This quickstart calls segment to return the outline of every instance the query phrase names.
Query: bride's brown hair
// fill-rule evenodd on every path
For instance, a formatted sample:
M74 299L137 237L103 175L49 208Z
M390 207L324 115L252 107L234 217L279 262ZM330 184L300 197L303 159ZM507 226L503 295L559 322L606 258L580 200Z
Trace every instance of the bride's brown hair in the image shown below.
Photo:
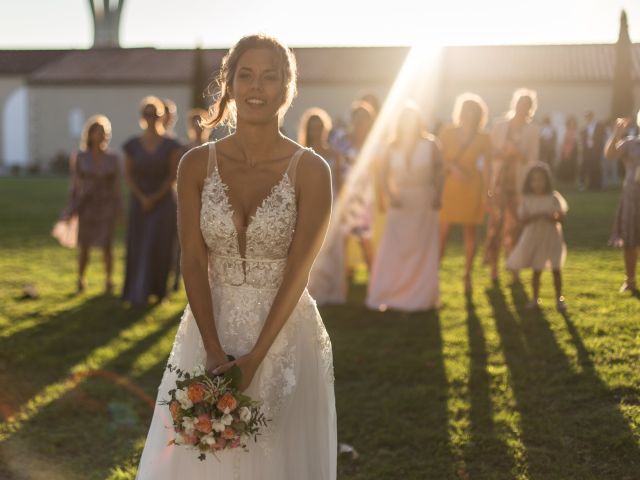
M207 93L212 95L214 100L203 119L202 126L213 129L217 126L226 124L232 127L236 126L236 109L234 100L230 97L229 88L233 81L237 68L238 61L246 51L255 48L267 48L274 52L279 60L283 82L284 94L283 103L279 111L280 116L288 109L297 92L297 70L296 61L292 51L277 39L266 35L259 34L244 37L237 42L224 57L218 74L214 80L207 89Z

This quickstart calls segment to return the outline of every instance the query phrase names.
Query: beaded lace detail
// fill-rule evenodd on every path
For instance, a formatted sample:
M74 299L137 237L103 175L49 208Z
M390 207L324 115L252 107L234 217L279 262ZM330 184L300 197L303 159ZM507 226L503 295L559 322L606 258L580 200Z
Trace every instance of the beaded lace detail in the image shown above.
M255 344L284 274L289 249L293 236L297 219L297 210L295 189L291 175L291 166L295 167L295 155L290 166L260 205L250 219L245 231L245 256L241 256L238 231L233 220L233 211L228 194L228 187L221 178L217 164L213 165L202 190L200 226L209 254L209 277L213 295L215 313L224 312L221 318L216 318L221 342L239 352L248 352ZM261 366L262 372L258 381L258 390L267 416L275 419L284 401L296 386L296 338L299 322L317 318L317 340L328 380L333 381L332 351L329 337L315 308L315 303L305 290L300 302L274 342Z

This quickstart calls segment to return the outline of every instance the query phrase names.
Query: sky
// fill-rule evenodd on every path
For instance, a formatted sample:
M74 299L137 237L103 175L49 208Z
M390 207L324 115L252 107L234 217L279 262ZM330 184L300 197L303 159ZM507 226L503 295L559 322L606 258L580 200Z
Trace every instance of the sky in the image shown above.
M121 25L120 40L123 47L191 48L199 44L205 47L228 47L244 35L259 32L276 36L291 46L343 46L431 44L444 45L609 43L617 41L620 11L624 8L628 13L632 41L640 42L640 0L630 0L339 0L126 0ZM88 0L0 0L0 49L67 48L88 48L92 45L93 31Z

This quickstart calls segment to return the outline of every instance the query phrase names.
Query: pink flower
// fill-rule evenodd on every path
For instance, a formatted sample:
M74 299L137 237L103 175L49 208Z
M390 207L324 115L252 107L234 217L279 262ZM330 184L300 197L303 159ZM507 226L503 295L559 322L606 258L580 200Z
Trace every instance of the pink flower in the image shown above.
M197 419L195 427L198 431L206 434L212 432L212 424L211 420L209 416L205 414L202 414L197 417Z
M182 435L184 443L188 445L196 445L198 441L198 436L194 434L187 434L183 432Z
M217 440L215 443L211 445L211 449L214 451L220 450L224 449L226 445L226 440L221 437L217 439Z
M237 439L233 440L230 447L233 448L238 448L241 444L240 438L235 438Z

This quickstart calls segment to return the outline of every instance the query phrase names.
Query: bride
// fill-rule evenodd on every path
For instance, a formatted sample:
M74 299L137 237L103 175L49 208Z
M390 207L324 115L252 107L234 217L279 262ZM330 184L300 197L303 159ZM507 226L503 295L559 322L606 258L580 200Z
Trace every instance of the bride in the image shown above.
M235 364L242 370L242 387L247 395L263 402L262 409L270 421L265 433L249 443L249 451L227 450L200 462L195 452L182 446L168 445L173 436L169 407L157 403L136 478L141 480L186 479L263 479L267 480L336 479L336 420L331 343L315 304L306 289L309 272L326 234L331 208L331 174L325 160L279 133L280 121L296 93L296 64L292 52L277 40L259 34L242 38L224 58L217 82L219 90L205 126L211 127L228 122L236 131L222 140L192 149L181 160L178 173L178 215L182 257L181 262L189 305L185 309L168 362L187 372L200 363L213 373L222 373ZM166 368L158 391L158 402L169 397L168 391L175 385L176 375ZM232 355L237 360L229 362L226 355Z

